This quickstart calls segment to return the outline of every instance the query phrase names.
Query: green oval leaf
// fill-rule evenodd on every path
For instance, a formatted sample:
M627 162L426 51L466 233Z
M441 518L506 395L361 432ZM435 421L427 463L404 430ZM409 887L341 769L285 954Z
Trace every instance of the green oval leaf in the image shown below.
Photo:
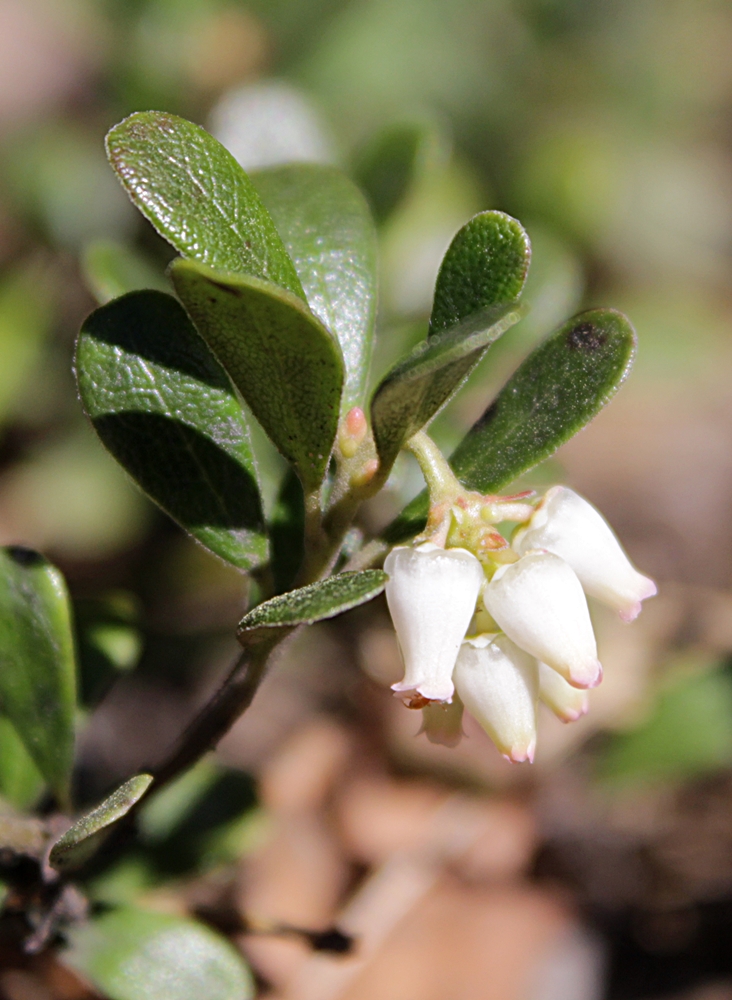
M82 272L87 285L99 304L104 304L131 291L145 289L169 290L169 286L162 273L158 273L145 259L127 246L112 240L98 240L86 245L82 258Z
M532 352L502 389L494 401L464 438L451 457L451 463L459 479L470 488L486 493L494 493L549 456L593 418L608 402L628 375L634 359L636 347L636 333L625 316L615 310L598 309L584 312L571 319Z
M52 847L49 857L50 865L58 871L69 871L79 868L98 850L113 828L145 794L154 780L151 774L140 774L126 781L94 809L77 820Z
M581 313L570 320L534 350L500 391L497 397L465 437L450 458L450 463L457 476L468 488L486 493L497 493L518 477L548 457L585 425L606 405L628 375L634 359L636 347L636 333L625 316L615 310L599 309ZM424 527L428 504L425 492L411 502L385 532L385 540L394 543L419 532Z
M304 294L294 266L271 219L248 176L228 150L202 128L175 115L152 111L135 113L110 130L105 141L109 160L132 201L165 239L182 254L217 269L246 274L270 281L304 299Z
M331 577L275 597L257 606L243 618L238 627L238 639L244 645L259 642L272 635L272 629L291 628L331 618L373 599L383 591L388 577L383 570L366 570L361 572L337 574Z
M38 553L18 546L0 549L0 704L39 770L63 806L67 806L74 749L74 718L76 702L76 667L69 598L62 574Z
M253 980L244 962L232 945L217 933L197 922L175 916L125 907L106 914L70 932L71 947L63 956L67 963L90 980L110 1000L247 1000L254 996Z
M478 312L502 302L513 302L520 296L526 280L531 257L530 241L526 232L517 220L500 211L485 211L476 215L458 231L445 254L438 274L430 323L430 337L451 328Z
M341 405L343 413L362 402L369 369L376 310L376 232L369 208L362 194L347 176L333 167L316 164L294 164L255 173L252 178L294 262L311 310L338 338L345 364L345 380Z
M230 381L174 298L153 290L132 293L97 310L86 319L77 344L76 373L83 406L102 442L143 490L186 530L211 551L239 568L248 569L267 560L267 543L255 468L246 420Z
M230 376L254 414L278 449L294 466L307 492L316 489L324 478L336 434L343 377L343 361L337 340L298 298L271 284L251 277L217 273L193 261L177 259L170 268L175 288L200 332Z
M386 375L375 392L371 405L371 417L375 440L382 467L390 468L400 450L413 435L429 423L454 394L478 363L488 347L521 318L521 312L508 302L484 310L462 322L458 326L432 336L419 344Z
M389 468L408 439L427 424L451 398L482 358L488 348L503 332L520 319L520 313L514 307L524 285L530 261L530 242L524 229L516 220L502 212L489 211L478 214L457 232L445 255L438 276L428 338L390 371L377 388L371 403L372 424L382 470Z

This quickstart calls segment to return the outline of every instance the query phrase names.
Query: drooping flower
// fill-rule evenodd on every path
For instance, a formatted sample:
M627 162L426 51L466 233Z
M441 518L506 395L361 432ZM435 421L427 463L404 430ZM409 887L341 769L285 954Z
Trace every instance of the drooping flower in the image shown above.
M464 706L457 693L453 693L452 702L430 702L422 708L423 723L420 732L424 732L430 742L449 747L456 747L460 742L463 735L462 723Z
M536 743L536 715L539 686L537 661L519 648L505 635L479 635L463 643L455 668L454 678L456 689L465 707L492 739L501 753L513 762L533 761Z
M597 654L597 647L586 601L580 582L571 567L561 558L550 552L529 552L515 563L499 567L483 592L484 605L498 625L515 644L556 670L574 686L585 688L596 686L601 681L602 669Z
M539 698L558 718L567 723L576 721L588 711L589 699L587 691L572 686L558 673L546 664L540 662L538 666L539 674Z
M527 526L517 532L511 544L520 556L533 549L543 549L564 559L574 571L586 592L616 610L625 621L631 621L640 613L642 600L657 594L656 584L634 568L613 532L601 514L587 501L566 486L555 486L549 490L534 512Z
M415 547L401 546L394 548L385 559L384 567L389 576L386 586L386 599L396 631L405 667L405 678L393 686L393 690L402 693L412 693L430 701L450 701L454 690L452 675L460 646L474 612L477 599L485 577L478 559L464 548L443 549L429 541Z

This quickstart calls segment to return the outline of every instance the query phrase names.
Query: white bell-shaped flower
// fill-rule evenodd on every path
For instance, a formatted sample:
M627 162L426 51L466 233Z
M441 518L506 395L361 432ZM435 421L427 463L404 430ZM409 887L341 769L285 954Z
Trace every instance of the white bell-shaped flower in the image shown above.
M589 699L586 691L572 686L556 671L544 663L539 663L539 698L559 719L566 723L576 721L588 711Z
M482 635L463 642L455 668L454 679L457 691L466 708L492 739L502 754L514 762L533 761L536 742L536 716L539 685L537 662L504 635Z
M602 678L602 668L597 656L596 642L582 586L573 570L562 558L547 552L529 552L515 563L499 567L490 583L484 588L483 597L486 608L501 629L520 647L556 670L574 686L585 688L597 685Z
M603 517L590 503L568 488L556 486L549 490L535 511L527 527L516 533L512 545L519 556L536 549L543 549L561 557L572 567L586 592L619 612L624 621L631 621L639 614L643 600L656 594L657 590L653 581L639 573L632 565L613 532Z
M398 692L413 692L428 700L450 701L454 690L452 674L460 646L471 619L485 577L480 563L473 554L462 548L445 549L428 542L415 547L402 546L394 548L385 559L384 567L389 576L386 586L386 599L396 631L405 667L404 679L391 687Z

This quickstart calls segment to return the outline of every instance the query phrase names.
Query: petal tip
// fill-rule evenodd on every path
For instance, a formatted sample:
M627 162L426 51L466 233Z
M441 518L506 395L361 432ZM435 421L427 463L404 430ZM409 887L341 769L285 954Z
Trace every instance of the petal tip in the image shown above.
M584 670L580 673L573 672L570 674L569 681L572 686L581 689L590 689L598 686L601 682L603 678L603 669L599 660L594 661L592 670Z

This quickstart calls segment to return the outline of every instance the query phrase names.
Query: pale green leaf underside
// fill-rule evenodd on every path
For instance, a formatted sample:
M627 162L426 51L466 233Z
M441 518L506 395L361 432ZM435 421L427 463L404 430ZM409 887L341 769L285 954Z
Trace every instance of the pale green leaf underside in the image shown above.
M520 311L509 302L482 310L453 328L432 336L422 342L390 371L377 388L371 404L371 415L375 438L381 462L389 468L400 450L413 435L427 425L454 395L481 359L487 348L522 317Z
M259 605L246 615L239 624L238 631L239 640L245 645L264 640L276 629L292 628L330 618L373 599L383 591L388 577L382 570L367 570L355 573L341 573L324 580L275 597Z
M52 847L49 858L51 866L59 871L67 871L80 867L97 851L112 829L146 793L153 781L153 776L148 774L140 774L126 781L94 809L77 820Z

